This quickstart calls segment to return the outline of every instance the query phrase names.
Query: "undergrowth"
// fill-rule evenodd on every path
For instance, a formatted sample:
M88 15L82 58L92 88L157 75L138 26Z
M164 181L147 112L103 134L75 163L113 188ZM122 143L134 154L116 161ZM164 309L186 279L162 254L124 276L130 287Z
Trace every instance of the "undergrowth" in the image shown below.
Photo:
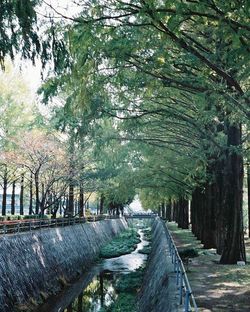
M134 229L129 228L129 229L123 232L116 237L108 244L103 247L100 252L100 257L103 258L108 258L117 257L126 254L130 253L136 249L136 245L140 242L140 237L136 230Z

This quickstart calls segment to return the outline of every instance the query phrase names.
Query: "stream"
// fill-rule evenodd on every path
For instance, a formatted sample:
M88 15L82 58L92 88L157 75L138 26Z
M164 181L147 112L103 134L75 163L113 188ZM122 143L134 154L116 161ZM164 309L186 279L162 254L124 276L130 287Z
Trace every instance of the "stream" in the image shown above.
M123 255L119 257L104 259L95 264L74 283L68 287L59 294L50 299L37 310L37 312L103 312L102 307L107 307L115 301L117 297L114 287L114 285L118 277L120 278L122 274L126 274L135 270L142 266L147 261L147 255L138 252L150 243L146 239L145 241L144 234L140 228L138 231L141 242L137 244L137 248L129 254Z

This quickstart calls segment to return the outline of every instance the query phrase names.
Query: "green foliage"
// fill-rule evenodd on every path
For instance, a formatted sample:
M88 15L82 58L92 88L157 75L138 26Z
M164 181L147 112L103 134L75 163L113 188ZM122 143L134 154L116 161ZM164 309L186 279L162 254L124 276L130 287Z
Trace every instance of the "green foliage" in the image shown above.
M185 248L178 250L179 254L182 259L188 258L192 258L200 256L199 255L199 254L197 250L198 249L192 248Z
M20 52L23 58L30 59L34 62L36 53L40 53L40 43L38 37L36 26L35 24L37 20L36 12L35 7L41 2L38 0L12 0L8 1L1 1L0 6L0 30L1 34L0 49L1 50L0 57L0 64L4 67L4 60L6 56L10 56L13 60L16 52Z
M123 232L113 239L109 244L104 246L101 250L100 253L100 257L105 258L119 257L119 256L130 253L135 250L136 246L140 241L139 235L135 229L133 229L129 228L129 229Z
M127 190L123 185L141 189L141 198L151 198L150 202L144 200L145 207L154 208L161 201L182 196L188 197L196 186L213 177L207 176L206 167L214 160L222 158L227 144L227 136L224 128L225 117L233 122L237 120L246 120L246 102L232 90L244 87L246 72L242 63L246 63L247 55L245 50L246 34L246 11L242 9L236 13L234 8L223 4L173 2L163 4L157 2L143 3L136 5L113 2L107 10L104 4L97 2L82 13L81 18L91 23L72 25L69 31L69 44L73 63L56 79L52 78L50 86L43 92L47 99L51 89L52 95L63 86L67 96L67 106L84 111L92 116L95 126L95 138L101 148L97 152L103 168L95 173L103 180L106 178L107 183L100 193L105 193L106 202L126 202L128 197ZM228 68L229 77L223 74L219 68ZM125 171L124 163L131 165L132 171ZM125 13L129 13L119 19L120 27L115 17ZM121 146L112 142L127 142ZM242 37L236 32L232 25L240 31ZM197 34L193 34L194 29L200 28ZM220 10L226 18L221 19ZM108 119L116 117L115 122ZM226 88L226 83L232 87ZM230 58L228 52L230 46Z
M134 293L136 294L140 288L142 284L144 272L145 270L144 268L140 268L133 272L128 273L130 274L125 274L119 278L115 286L115 289L118 294L121 293Z
M118 294L118 296L116 300L108 307L104 307L102 311L105 312L127 312L125 311L132 312L137 312L138 310L136 297L142 284L145 268L140 268L136 270L136 271L125 274L120 275L119 279L115 285L115 289Z
M35 214L31 215L27 215L23 216L23 219L27 220L32 219L47 219L51 218L47 215Z

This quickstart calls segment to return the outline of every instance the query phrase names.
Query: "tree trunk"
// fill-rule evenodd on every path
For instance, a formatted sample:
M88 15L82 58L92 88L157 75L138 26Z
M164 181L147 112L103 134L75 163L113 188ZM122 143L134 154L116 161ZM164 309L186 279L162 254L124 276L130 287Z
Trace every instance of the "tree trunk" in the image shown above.
M173 203L173 221L177 222L178 210L178 204L175 200Z
M33 176L31 173L30 178L29 193L29 215L32 215L33 213Z
M162 219L163 218L165 221L166 219L166 208L164 202L161 203Z
M14 215L15 215L15 195L16 181L13 181L12 186L11 202L11 214Z
M193 192L192 196L191 205L191 216L192 232L197 238L199 237L200 239L200 226L201 228L200 221L201 223L200 216L200 207L202 207L202 190L200 187L196 187Z
M85 215L84 210L84 192L82 184L80 187L80 191L79 206L79 216L82 217Z
M6 211L7 197L7 187L8 183L7 178L7 173L5 173L3 183L3 187L2 202L2 215L4 216L6 215Z
M158 216L161 217L161 206L159 204L158 209Z
M242 209L243 197L243 158L239 151L235 150L241 146L241 127L234 125L228 125L228 149L226 155L224 182L224 214L226 218L226 232L225 243L221 258L219 263L226 264L235 264L239 261L246 261L243 226L243 213Z
M216 234L215 213L215 184L212 182L207 182L206 186L205 187L204 209L203 222L203 234L202 236L203 240L204 248L208 249L212 248L216 248Z
M37 172L35 175L35 194L36 198L35 213L38 214L39 214L40 203L39 196L39 178Z
M100 198L100 214L101 216L104 212L104 204L105 198L103 193L101 193Z
M20 188L20 215L23 215L24 213L24 201L23 203L24 197L24 174L21 175Z
M188 200L184 199L185 198L180 198L179 203L179 226L183 229L188 229L189 218L188 205Z
M166 217L167 221L170 221L168 222L172 221L171 218L171 202L172 201L168 200L166 202Z
M68 204L68 214L71 218L74 214L74 187L72 183L69 186L69 195L68 199L69 197Z
M248 236L250 239L250 163L248 163L247 166L247 189L248 191L247 190L248 194Z

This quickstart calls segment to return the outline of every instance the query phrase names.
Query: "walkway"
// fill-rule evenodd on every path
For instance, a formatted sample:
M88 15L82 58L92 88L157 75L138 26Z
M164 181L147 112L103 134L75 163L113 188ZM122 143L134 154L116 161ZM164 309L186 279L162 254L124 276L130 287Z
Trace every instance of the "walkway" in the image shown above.
M199 306L199 311L214 312L250 312L250 263L242 267L235 265L221 265L218 263L220 256L215 253L215 250L205 250L198 240L193 235L190 230L186 230L178 229L175 223L172 222L168 223L168 227L171 231L173 237L177 248L188 247L194 247L199 250L200 256L192 259L192 261L189 265L187 274L198 306ZM250 261L250 239L246 240L247 254L248 261Z

